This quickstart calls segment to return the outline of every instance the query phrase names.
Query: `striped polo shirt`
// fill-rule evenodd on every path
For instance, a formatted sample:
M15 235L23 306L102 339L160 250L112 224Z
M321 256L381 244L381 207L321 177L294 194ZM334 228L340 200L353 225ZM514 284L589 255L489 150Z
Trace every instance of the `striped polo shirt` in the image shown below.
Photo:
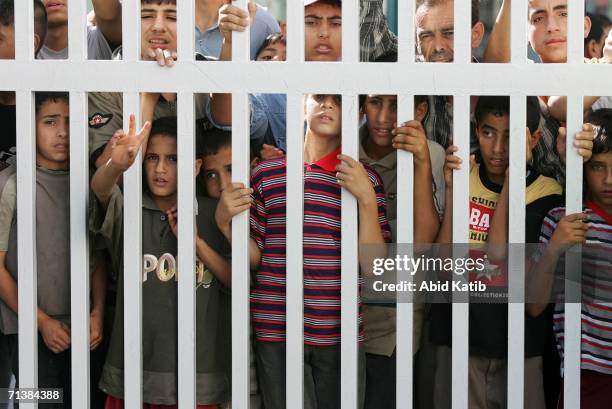
M582 254L582 298L581 321L581 368L612 375L612 303L609 303L612 285L612 215L608 214L593 202L587 201L583 210L588 216L588 232ZM554 316L554 327L559 353L563 358L564 342L564 318L563 289L558 292ZM565 215L565 208L557 208L548 213L544 221L540 238L540 242L547 243L555 229L559 220ZM558 268L562 268L564 259L560 258Z
M341 282L341 188L336 179L336 166L340 163L336 156L342 152L338 149L313 163L304 165L303 271L304 279L304 344L319 346L340 344ZM284 342L286 337L286 182L286 160L284 157L261 162L253 171L251 179L254 200L251 208L250 221L251 236L256 242L261 252L261 260L251 293L251 310L256 339L260 341ZM390 229L387 221L384 191L382 181L373 169L366 167L370 180L374 187L378 208L378 218L386 241L390 240ZM360 311L359 316L359 341L363 341L363 325Z

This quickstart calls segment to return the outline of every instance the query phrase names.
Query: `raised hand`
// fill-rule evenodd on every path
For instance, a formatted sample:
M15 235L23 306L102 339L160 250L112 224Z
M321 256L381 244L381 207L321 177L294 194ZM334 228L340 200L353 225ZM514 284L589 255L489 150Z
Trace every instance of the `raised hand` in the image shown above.
M257 10L256 4L252 2L248 2L248 12L232 4L232 0L224 0L222 5L219 10L218 24L221 32L224 37L225 42L231 43L232 39L232 31L244 32L254 18Z
M551 237L549 244L551 249L559 254L577 244L586 242L586 234L588 230L588 225L583 222L588 219L588 215L584 213L575 213L573 214L567 215L561 219Z
M151 127L150 122L146 122L138 133L136 133L135 116L131 113L129 120L129 126L127 134L122 130L116 132L114 136L116 137L112 145L111 160L113 166L124 172L133 164L140 148L147 141Z
M393 139L393 147L402 150L413 153L414 159L417 163L426 163L429 159L429 149L427 143L426 134L421 122L414 120L405 122L391 132L396 136Z
M243 183L232 183L223 190L215 213L215 220L219 229L225 236L227 238L231 237L231 219L238 214L249 209L252 201L251 194L254 191L250 188L246 188Z
M373 186L370 180L369 176L362 163L346 155L341 154L337 156L342 162L336 166L336 177L339 184L350 192L360 203L369 200L375 200L375 194Z

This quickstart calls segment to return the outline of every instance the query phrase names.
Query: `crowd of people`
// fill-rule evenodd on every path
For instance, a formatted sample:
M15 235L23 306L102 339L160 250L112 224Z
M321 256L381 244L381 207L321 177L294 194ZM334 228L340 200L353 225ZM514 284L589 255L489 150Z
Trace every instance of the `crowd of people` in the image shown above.
M565 96L532 96L527 98L525 199L509 197L509 139L523 136L511 131L509 96L480 96L472 102L471 163L462 163L453 140L453 96L416 95L413 116L398 117L396 95L360 95L359 157L341 154L342 98L338 95L308 94L304 96L304 203L303 214L304 408L312 409L340 408L341 190L346 189L357 200L359 246L397 242L397 216L406 209L398 200L397 150L413 154L414 244L452 243L453 171L469 165L469 241L475 251L503 261L509 232L508 211L511 204L525 202L525 243L540 243L540 249L526 266L526 276L550 293L565 250L577 244L596 244L597 252L585 246L586 273L611 272L612 210L612 97L584 97L584 127L574 134L565 128L567 107ZM251 171L249 186L232 180L232 95L215 93L196 95L196 150L194 160L196 179L196 366L197 408L231 408L231 281L249 279L252 337L250 370L251 408L286 409L286 245L287 185L286 96L279 94L249 94ZM123 172L142 164L142 389L144 409L176 408L178 383L177 300L177 103L173 93L141 93L141 125L131 115L124 131L122 93L94 92L88 94L89 152L92 196L89 212L90 250L90 293L91 407L109 409L124 409L124 274ZM35 92L36 167L36 225L38 356L38 387L63 389L64 402L43 407L69 408L71 384L70 285L70 124L68 92ZM1 91L0 102L0 389L19 384L17 305L16 107L14 92ZM252 2L245 11L228 0L196 0L195 51L197 61L232 61L232 33L250 30L251 59L261 61L285 61L286 29L266 9ZM507 408L508 307L506 303L471 303L469 310L469 408L480 409ZM553 300L525 303L525 408L548 409L562 407L563 303ZM396 407L396 304L359 302L358 407L368 409ZM452 304L414 302L415 408L451 409L451 338ZM581 403L586 409L608 408L612 379L612 314L608 305L595 299L582 304ZM416 53L418 62L452 62L454 58L454 0L419 0L415 2ZM528 42L542 64L567 62L567 0L528 0ZM141 60L156 61L160 69L172 69L177 57L177 0L141 0ZM342 61L342 0L304 0L305 61ZM68 58L68 0L31 0L34 4L34 46L37 59ZM360 0L360 53L363 62L397 62L398 37L388 28L382 0ZM121 59L122 23L120 0L93 0L93 11L87 19L88 59ZM584 20L585 64L612 64L612 25L606 16L587 13ZM568 215L563 206L567 137L584 162L584 211ZM510 0L503 0L480 62L506 63L510 61ZM249 260L251 277L233 277L231 269L232 217L248 211L250 219ZM14 0L0 0L0 59L15 58ZM479 48L487 31L479 16L479 0L471 0L471 48ZM504 289L509 283L489 274L487 285ZM371 271L367 258L359 258L361 271Z

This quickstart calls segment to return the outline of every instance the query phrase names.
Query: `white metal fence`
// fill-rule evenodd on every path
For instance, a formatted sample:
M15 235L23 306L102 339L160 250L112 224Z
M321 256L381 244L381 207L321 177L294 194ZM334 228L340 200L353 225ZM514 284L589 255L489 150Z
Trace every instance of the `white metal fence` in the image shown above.
M260 92L288 94L287 319L287 407L301 408L303 392L302 169L302 94L309 93L343 94L342 152L357 157L358 94L398 94L400 118L412 118L414 94L454 95L454 141L465 164L469 159L469 95L511 95L511 148L510 195L515 198L524 198L525 150L525 95L568 95L568 133L581 129L583 95L612 94L612 73L609 66L582 64L584 0L569 1L568 63L539 65L527 64L526 32L527 0L514 1L512 8L512 62L508 64L470 64L470 1L455 1L455 62L450 64L414 63L414 0L399 1L399 62L383 64L359 63L358 0L343 2L343 61L334 63L304 62L303 3L297 0L288 1L288 60L283 63L249 62L248 33L235 35L233 62L194 62L194 0L178 0L179 60L173 69L161 69L153 62L139 62L139 0L123 1L123 61L87 61L85 23L86 1L70 0L69 59L62 61L34 61L32 1L16 1L16 61L0 61L0 90L15 90L17 97L19 269L19 359L21 388L37 386L36 264L35 249L35 147L33 90L70 91L71 140L72 396L74 408L89 408L88 281L87 221L88 167L87 91L115 91L124 93L124 120L129 112L139 112L139 92L149 91L178 92L179 155L183 158L194 157L194 92L233 92L233 179L248 184L248 93ZM342 409L357 408L357 247L356 204L352 195L342 191ZM248 268L248 216L245 212L233 221L232 296L232 399L234 408L248 408L249 301ZM134 409L142 405L141 386L141 273L125 276L125 407ZM179 278L179 407L195 407L195 276L187 274ZM141 271L141 168L135 165L125 175L125 271ZM468 304L453 305L452 407L468 408ZM514 302L509 309L508 405L512 408L523 407L524 303ZM397 407L412 407L412 307L401 303L397 309ZM580 407L580 304L566 305L565 342L565 408ZM179 161L179 259L187 265L194 262L194 169L189 161ZM398 242L412 242L412 156L406 152L398 152L398 202L408 210L398 214ZM453 241L468 242L468 167L455 173ZM582 167L568 137L567 207L572 212L581 210ZM510 207L510 242L524 242L525 206ZM524 289L524 265L516 262L510 268L511 300L520 300ZM236 0L244 8L247 0Z

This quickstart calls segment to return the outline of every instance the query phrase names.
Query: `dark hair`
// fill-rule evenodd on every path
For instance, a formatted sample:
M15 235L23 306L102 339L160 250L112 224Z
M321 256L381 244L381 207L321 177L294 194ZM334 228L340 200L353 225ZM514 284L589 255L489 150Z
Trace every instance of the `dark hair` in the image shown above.
M177 1L175 0L141 0L141 4L155 4L159 5L164 4L172 4L176 5Z
M64 103L69 104L69 92L35 92L35 109L37 113L42 106L46 103L51 102L55 103L61 101L66 102Z
M509 115L510 111L509 102L509 96L480 96L476 105L474 117L475 115L476 125L479 126L485 114L490 114L497 116Z
M280 33L270 33L266 38L261 46L258 50L256 54L256 59L262 51L268 47L275 44L280 43L284 44L286 47L286 38L284 34Z
M47 14L46 9L44 5L41 0L34 0L34 32L38 35L40 40L38 48L35 51L35 56L37 55L40 49L41 49L45 42L47 31Z
M43 45L45 41L47 29L47 15L45 7L41 0L33 0L34 18L34 32L39 36L40 40L38 48L34 51L36 56ZM0 0L0 24L4 26L14 26L14 0Z
M584 40L585 48L591 40L593 40L599 43L606 30L612 24L610 20L607 16L600 14L588 13L587 11L586 15L590 18L591 22L591 28L588 35Z
M0 0L0 24L4 26L10 26L14 25L14 0Z
M454 0L417 0L415 9L418 10L422 6L430 7L434 7L442 5L448 2L454 2ZM472 27L480 21L480 15L479 10L480 4L480 0L471 0L471 19Z
M232 135L230 131L227 131L216 128L205 129L201 126L196 126L196 137L201 146L200 151L200 155L197 157L203 158L208 156L217 154L222 148L229 147L231 148L232 139Z
M541 117L541 110L539 102L537 97L533 96L527 96L527 106L526 104L527 111L527 126L532 134L536 132L539 128Z
M342 7L342 3L341 0L318 0L317 3L326 4L326 5L335 6L340 8Z
M597 132L593 141L593 149L592 151L593 155L603 153L612 152L612 109L606 108L608 109L599 109L590 114L586 121L600 128Z
M168 136L177 139L177 116L168 116L160 118L154 120L151 125L150 138L157 135Z

